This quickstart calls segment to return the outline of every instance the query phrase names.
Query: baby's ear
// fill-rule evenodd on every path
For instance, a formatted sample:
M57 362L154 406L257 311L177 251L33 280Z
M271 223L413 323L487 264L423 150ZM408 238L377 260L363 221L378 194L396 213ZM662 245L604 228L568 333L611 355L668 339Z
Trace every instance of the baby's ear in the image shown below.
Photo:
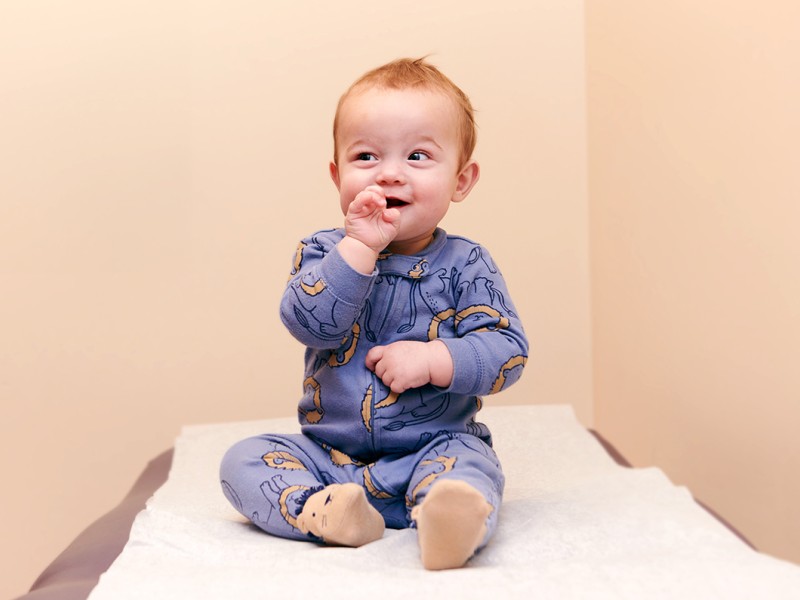
M338 167L334 161L329 164L329 171L331 178L335 185L338 191L340 188L340 182L338 170Z
M480 170L479 165L475 160L471 160L466 163L457 176L457 183L452 200L454 202L461 202L466 198L479 179L480 175Z

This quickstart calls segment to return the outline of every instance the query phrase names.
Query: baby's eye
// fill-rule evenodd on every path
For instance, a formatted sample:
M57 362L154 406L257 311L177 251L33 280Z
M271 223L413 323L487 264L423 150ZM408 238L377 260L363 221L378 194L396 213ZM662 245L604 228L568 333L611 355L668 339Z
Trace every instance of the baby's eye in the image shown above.
M420 161L427 160L430 158L425 152L418 151L411 153L408 158L408 160L415 161Z
M375 156L373 154L366 152L361 152L356 156L356 160L361 161L370 161L377 160Z

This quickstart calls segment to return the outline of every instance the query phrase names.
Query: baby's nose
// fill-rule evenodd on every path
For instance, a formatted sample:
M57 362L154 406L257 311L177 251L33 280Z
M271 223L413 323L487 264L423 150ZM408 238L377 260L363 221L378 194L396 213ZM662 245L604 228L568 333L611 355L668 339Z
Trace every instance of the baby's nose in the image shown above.
M404 180L404 176L402 167L394 161L382 161L381 168L377 176L376 182L382 185L389 184L402 183Z

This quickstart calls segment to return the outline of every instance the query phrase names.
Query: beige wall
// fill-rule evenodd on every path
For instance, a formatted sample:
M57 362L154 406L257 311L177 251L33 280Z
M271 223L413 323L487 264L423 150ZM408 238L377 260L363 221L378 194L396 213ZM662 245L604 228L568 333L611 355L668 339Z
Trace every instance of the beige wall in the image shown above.
M457 0L429 3L218 2L213 0L160 2L84 0L80 2L5 3L0 21L0 342L0 458L3 475L0 598L23 592L40 569L84 526L119 501L147 460L171 444L181 424L292 415L300 389L302 348L282 330L276 309L298 238L313 230L342 223L334 188L327 176L332 113L339 94L361 71L401 55L428 55L469 92L478 110L481 181L467 202L454 208L444 226L485 242L501 265L532 340L534 357L522 382L492 402L565 402L573 404L584 423L592 420L585 132L583 5L579 0L495 4Z
M792 0L755 2L666 1L587 2L587 34L593 327L596 425L637 465L656 464L742 530L762 550L800 562L800 235L800 36L800 4Z
M467 202L454 208L444 226L485 242L502 266L533 343L533 356L523 381L492 402L568 402L586 424L596 423L637 465L657 464L732 521L766 551L799 561L800 376L794 367L800 350L798 135L798 10L793 2L731 3L588 2L572 1L449 2L360 4L181 1L152 3L85 0L79 3L8 3L0 21L0 327L0 453L5 485L0 514L0 598L23 592L37 572L84 526L119 500L148 459L171 444L181 424L291 415L299 390L301 348L280 328L276 306L297 239L311 230L340 223L335 193L326 173L333 106L341 90L363 70L397 56L427 54L469 92L479 111L482 180Z

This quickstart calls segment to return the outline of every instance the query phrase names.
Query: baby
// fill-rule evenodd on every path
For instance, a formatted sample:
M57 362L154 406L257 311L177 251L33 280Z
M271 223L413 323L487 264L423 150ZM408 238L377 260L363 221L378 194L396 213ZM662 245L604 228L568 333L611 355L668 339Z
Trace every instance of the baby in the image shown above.
M306 346L304 392L298 408L302 434L266 434L238 442L224 457L220 471L224 493L238 511L268 533L287 538L356 547L381 539L385 528L416 527L423 566L436 570L462 567L495 532L505 480L487 427L475 420L483 395L499 392L518 380L527 359L528 343L501 274L485 248L467 239L448 234L437 226L452 203L464 201L479 178L479 165L472 158L476 137L471 101L457 86L427 61L402 59L365 73L340 99L334 122L334 159L329 168L345 218L343 228L319 231L300 242L281 305L282 322Z

